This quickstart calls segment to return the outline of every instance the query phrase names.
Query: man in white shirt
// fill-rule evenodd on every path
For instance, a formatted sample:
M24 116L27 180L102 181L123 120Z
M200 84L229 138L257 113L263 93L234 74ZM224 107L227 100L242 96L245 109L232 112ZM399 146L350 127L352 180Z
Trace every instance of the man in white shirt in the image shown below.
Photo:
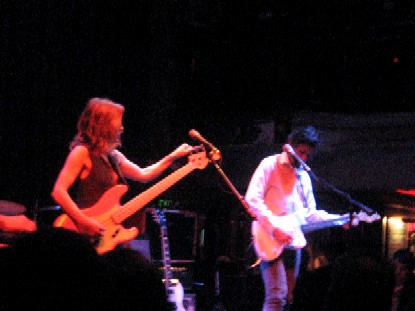
M311 222L334 219L341 215L329 214L322 210L317 210L311 179L308 173L304 168L309 157L314 153L320 142L319 136L314 127L308 126L296 129L288 136L288 143L284 147L284 151L264 158L258 166L252 176L245 196L245 200L256 219L252 224L252 231L255 249L261 259L260 266L265 292L263 311L281 311L292 302L292 294L299 271L301 259L301 249L307 244L301 229L301 225ZM286 146L291 149L286 150Z

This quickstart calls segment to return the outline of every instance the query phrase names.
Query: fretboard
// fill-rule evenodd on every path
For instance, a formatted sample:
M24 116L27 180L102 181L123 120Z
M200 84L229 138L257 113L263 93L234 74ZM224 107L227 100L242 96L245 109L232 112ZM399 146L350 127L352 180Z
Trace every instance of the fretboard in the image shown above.
M163 257L164 269L164 273L166 285L166 287L170 287L170 284L172 277L171 267L170 254L168 237L163 235L162 239L162 244L163 250L162 248Z
M344 215L339 218L335 219L321 221L317 222L313 222L302 225L301 228L304 233L311 232L313 231L331 227L340 226L344 225L345 224L349 221L350 217L348 215Z

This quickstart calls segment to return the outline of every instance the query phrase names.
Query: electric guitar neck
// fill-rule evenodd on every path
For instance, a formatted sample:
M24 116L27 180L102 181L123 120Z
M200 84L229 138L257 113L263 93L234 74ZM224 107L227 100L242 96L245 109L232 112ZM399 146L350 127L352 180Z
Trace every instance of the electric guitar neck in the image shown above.
M186 311L183 305L184 294L184 290L182 285L177 279L173 279L172 274L171 268L170 251L167 228L167 223L165 215L163 211L159 209L155 209L151 208L150 210L155 221L157 223L160 225L160 236L162 249L164 274L164 282L169 303L170 302L175 307L175 311Z

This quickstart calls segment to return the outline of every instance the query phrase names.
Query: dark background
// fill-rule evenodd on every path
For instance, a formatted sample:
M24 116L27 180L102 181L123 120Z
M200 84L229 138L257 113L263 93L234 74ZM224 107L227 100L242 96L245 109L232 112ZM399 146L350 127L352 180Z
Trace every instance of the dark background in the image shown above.
M313 0L231 0L196 0L74 1L12 1L8 0L0 2L0 87L1 199L19 203L27 207L29 212L41 210L54 205L49 192L68 152L68 144L75 133L77 118L90 97L108 97L126 106L122 151L130 158L143 166L158 160L183 142L196 143L188 135L189 129L194 128L220 148L231 145L240 145L240 150L230 156L224 152L223 165L243 195L250 175L263 155L277 151L290 129L291 119L297 112L304 111L368 115L376 113L413 112L414 88L415 1L409 0ZM217 256L223 254L239 258L244 256L249 228L242 206L213 166L209 165L206 169L192 173L161 196L172 201L170 208L197 211L200 215L197 229L206 229L206 247L198 249L208 264L199 273L213 275ZM277 130L275 146L249 146L258 134L253 126L259 121L273 121ZM125 200L144 190L148 185L133 185Z
M124 144L124 152L142 166L158 159L183 142L195 143L187 135L189 129L194 128L218 146L234 143L250 143L254 134L249 131L256 120L273 120L277 126L289 127L290 117L299 110L369 114L375 112L413 111L414 27L414 2L409 0L295 1L219 1L181 0L175 1L149 0L127 1L29 1L2 1L0 8L1 92L2 198L28 205L51 205L49 192L67 153L67 145L75 133L76 121L88 98L96 96L109 97L126 106Z

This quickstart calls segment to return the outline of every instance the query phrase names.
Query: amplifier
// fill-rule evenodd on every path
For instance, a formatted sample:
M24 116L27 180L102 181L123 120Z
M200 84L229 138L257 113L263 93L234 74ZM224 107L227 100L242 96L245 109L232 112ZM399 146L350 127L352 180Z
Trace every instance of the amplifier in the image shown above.
M193 274L194 264L192 263L183 263L181 264L172 264L171 266L172 278L175 279L179 280L182 286L185 291L189 291L193 290ZM164 267L162 262L159 262L155 261L156 266L162 271L163 271Z
M170 210L166 209L164 212L166 219L166 232L168 236L171 264L177 263L192 262L195 260L198 234L197 229L197 213L195 212L182 210ZM146 226L146 230L142 237L150 241L151 258L156 261L163 259L162 254L160 234L160 226L154 220L150 212L147 212Z

